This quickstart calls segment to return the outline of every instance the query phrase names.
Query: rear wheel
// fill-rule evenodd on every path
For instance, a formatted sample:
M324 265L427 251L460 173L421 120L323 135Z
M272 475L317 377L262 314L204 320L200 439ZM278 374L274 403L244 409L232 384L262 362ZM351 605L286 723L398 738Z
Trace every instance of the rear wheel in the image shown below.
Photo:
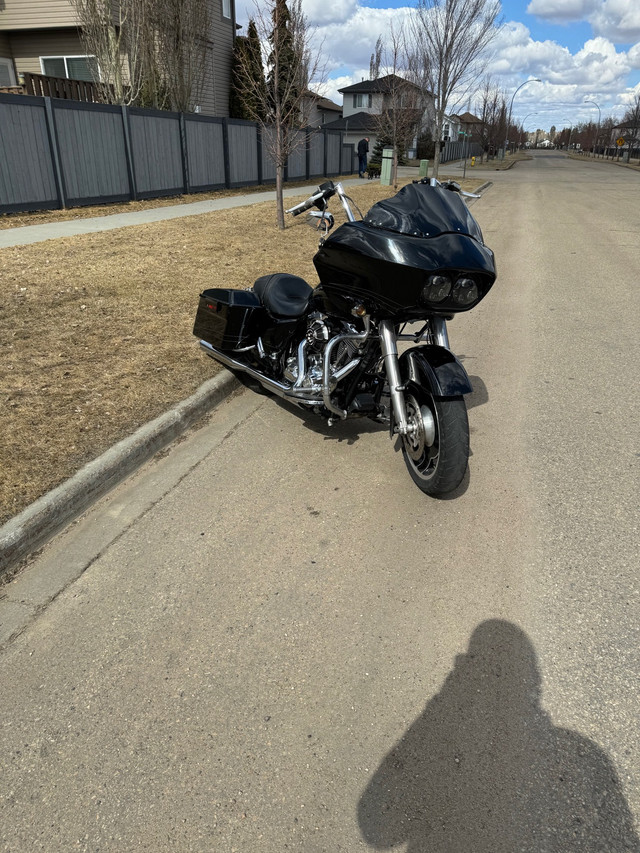
M424 493L435 497L442 496L452 491L462 482L467 468L469 453L469 429L465 402L462 396L444 399L437 399L419 385L409 384L405 392L405 405L409 431L407 435L402 437L402 450L405 462L413 480Z

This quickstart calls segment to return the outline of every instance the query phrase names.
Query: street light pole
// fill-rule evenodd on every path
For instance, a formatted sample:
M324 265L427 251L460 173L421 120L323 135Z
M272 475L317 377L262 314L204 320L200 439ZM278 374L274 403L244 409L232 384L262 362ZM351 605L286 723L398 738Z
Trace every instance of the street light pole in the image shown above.
M532 82L543 82L538 78L533 78L522 83L514 92L511 99L508 116L507 127L507 134L509 134L510 130L511 119L513 102L516 94L522 88L526 85ZM505 142L505 150L508 143L508 138Z
M522 121L523 132L526 134L526 130L524 126L526 121L530 116L539 114L536 112L532 112L528 114L527 114Z
M598 121L598 125L596 135L596 143L594 147L597 149L597 144L599 136L599 131L601 120L601 111L599 105L594 101L589 99L585 99L584 103L592 103L597 107L599 115ZM598 151L594 151L594 159L596 156Z
M468 152L468 139L469 133L464 131L458 131L458 136L462 135L464 137L463 150L464 158L463 179L467 178L466 177L466 172Z
M570 144L573 126L572 121L566 118L562 120L570 123L570 131L567 144L567 151L569 154L570 148Z

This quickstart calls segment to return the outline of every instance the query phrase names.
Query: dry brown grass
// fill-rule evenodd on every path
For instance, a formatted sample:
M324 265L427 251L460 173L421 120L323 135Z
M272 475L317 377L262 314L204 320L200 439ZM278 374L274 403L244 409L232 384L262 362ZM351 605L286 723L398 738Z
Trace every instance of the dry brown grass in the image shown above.
M261 203L250 207L0 250L0 417L0 523L7 520L113 444L190 394L218 368L199 351L192 329L199 292L208 287L245 287L261 274L285 269L315 282L313 262L317 237L301 218L289 221L286 232L276 230L273 203ZM365 182L349 191L364 213L377 199L393 194L391 189ZM332 204L338 224L343 218L339 204Z

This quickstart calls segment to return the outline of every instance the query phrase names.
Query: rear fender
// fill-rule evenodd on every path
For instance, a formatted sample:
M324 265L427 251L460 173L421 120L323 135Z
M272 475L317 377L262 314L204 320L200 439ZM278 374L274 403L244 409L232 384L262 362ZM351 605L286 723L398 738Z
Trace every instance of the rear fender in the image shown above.
M400 371L404 383L412 382L427 388L434 397L454 397L470 393L473 389L466 371L455 355L445 348L437 345L423 345L410 348L400 355Z

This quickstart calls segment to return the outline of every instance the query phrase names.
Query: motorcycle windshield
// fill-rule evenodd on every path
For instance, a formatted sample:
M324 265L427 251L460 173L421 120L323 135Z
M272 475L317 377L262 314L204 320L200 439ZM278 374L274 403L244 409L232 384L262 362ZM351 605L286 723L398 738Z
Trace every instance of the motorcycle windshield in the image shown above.
M376 203L368 212L363 221L371 226L403 234L421 237L434 237L447 233L465 234L474 238L483 243L481 230L462 199L457 192L426 184L412 183L407 185L391 198Z

